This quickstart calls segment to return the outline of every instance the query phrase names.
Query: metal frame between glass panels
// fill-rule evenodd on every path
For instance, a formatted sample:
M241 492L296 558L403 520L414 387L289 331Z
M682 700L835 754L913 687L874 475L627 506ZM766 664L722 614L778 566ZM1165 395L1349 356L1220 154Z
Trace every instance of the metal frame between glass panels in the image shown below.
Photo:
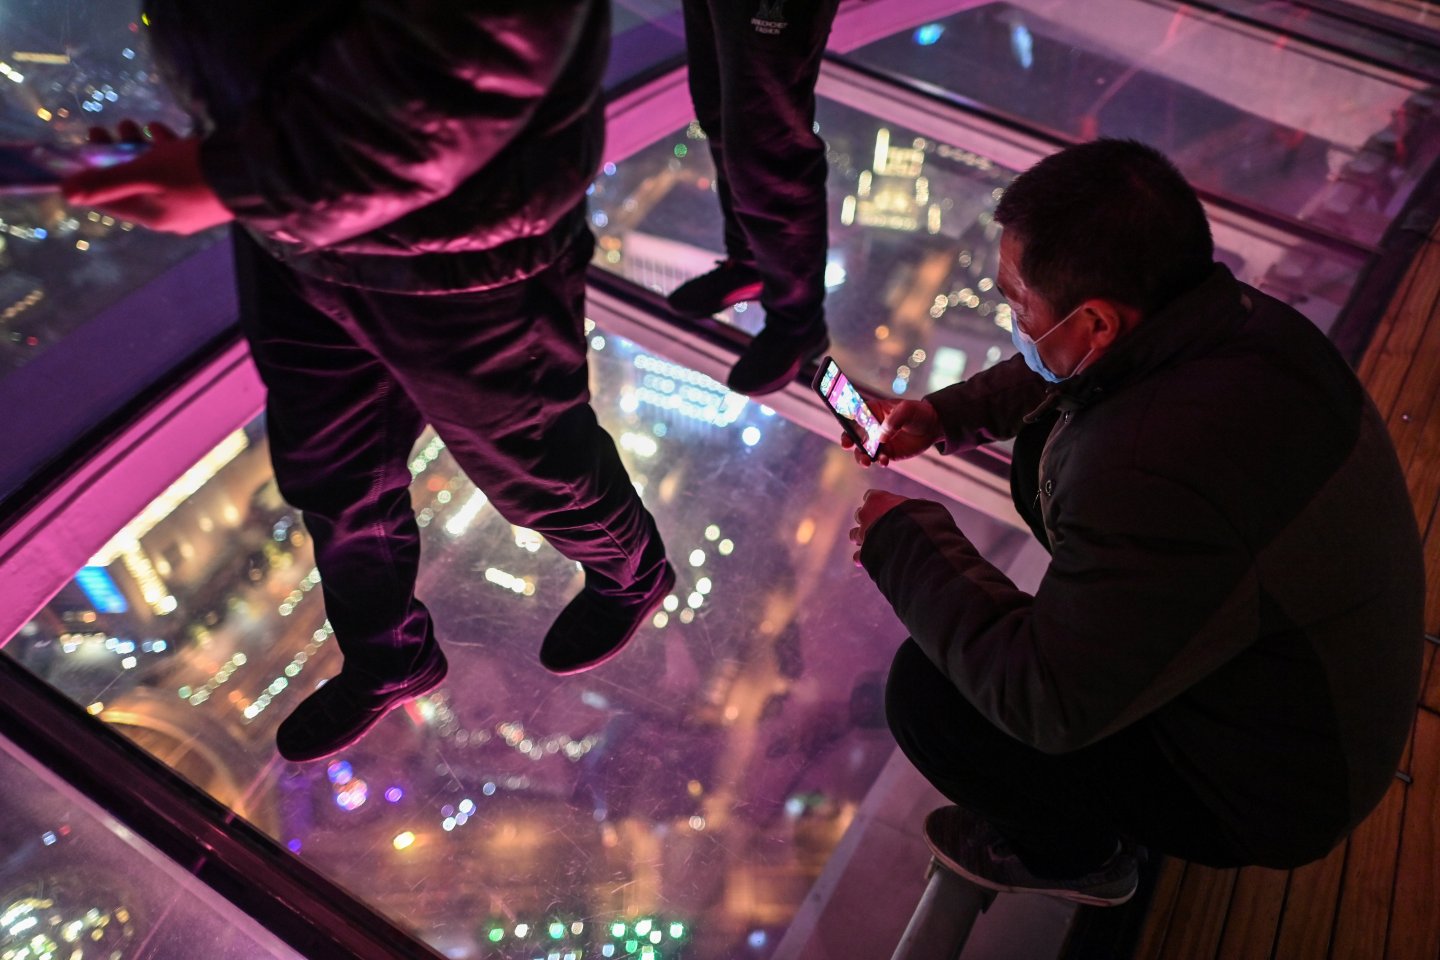
M442 957L322 875L294 857L255 828L190 785L170 769L35 678L9 658L0 658L0 733L206 885L211 887L297 951L314 958L354 957L358 960L386 960L397 957L438 958Z
M1440 12L1433 3L1422 0L1298 0L1298 5L1318 11L1337 19L1388 33L1401 38L1440 45Z
M1200 10L1270 31L1294 32L1310 44L1343 56L1390 70L1397 70L1431 82L1440 81L1440 32L1427 28L1357 11L1351 3L1295 2L1283 8L1253 0L1197 0L1190 5ZM1396 62L1383 56L1382 51L1404 58L1404 62Z

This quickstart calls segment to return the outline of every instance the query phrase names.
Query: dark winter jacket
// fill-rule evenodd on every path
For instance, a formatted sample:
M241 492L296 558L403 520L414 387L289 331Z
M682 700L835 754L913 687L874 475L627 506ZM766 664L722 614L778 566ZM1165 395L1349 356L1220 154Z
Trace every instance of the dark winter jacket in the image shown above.
M204 175L223 201L272 253L299 270L343 283L408 293L480 289L523 279L550 264L584 224L584 194L598 166L603 139L602 73L609 50L608 0L254 0L221 4L206 0L148 0L147 16L159 62L208 133L201 151Z
M1289 307L1247 286L1218 264L1207 280L1140 324L1079 376L1051 390L1016 357L931 396L946 430L946 453L1014 435L1012 488L1018 508L1053 556L1034 597L1018 589L979 555L939 504L911 500L880 519L866 538L861 560L926 654L989 719L1021 741L1054 754L1080 748L1134 724L1144 724L1176 769L1258 863L1285 868L1321 857L1376 804L1392 781L1416 707L1423 640L1424 575L1418 532L1398 460L1384 423L1350 368L1317 329Z

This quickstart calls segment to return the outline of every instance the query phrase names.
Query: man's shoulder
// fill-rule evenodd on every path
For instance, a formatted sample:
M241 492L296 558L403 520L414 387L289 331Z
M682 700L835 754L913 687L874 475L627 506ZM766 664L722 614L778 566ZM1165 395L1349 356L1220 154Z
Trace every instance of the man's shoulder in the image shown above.
M1362 387L1319 332L1287 307L1280 311L1260 310L1232 337L1208 352L1156 372L1094 407L1076 463L1082 472L1131 471L1193 491L1241 526L1267 527L1266 517L1293 511L1340 468L1353 449L1367 407ZM1296 341L1297 332L1308 330L1324 345Z

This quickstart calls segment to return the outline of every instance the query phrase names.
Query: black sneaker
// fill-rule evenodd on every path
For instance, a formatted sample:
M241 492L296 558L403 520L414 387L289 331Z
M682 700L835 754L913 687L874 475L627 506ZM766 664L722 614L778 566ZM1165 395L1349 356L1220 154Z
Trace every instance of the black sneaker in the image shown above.
M384 692L376 691L371 680L358 680L356 675L342 670L299 704L279 726L276 737L278 751L284 759L294 762L305 762L324 758L357 742L391 710L438 687L447 675L448 664L438 645L434 645L415 673Z
M664 597L674 587L676 576L673 568L667 561L655 586L641 597L628 599L602 595L586 588L568 603L547 632L540 649L540 661L547 670L559 675L574 674L597 667L618 655Z
M825 327L823 323L808 327L797 333L767 324L752 340L728 374L727 385L734 392L752 396L767 394L781 389L795 378L805 364L823 355L829 349L830 341Z
M1070 879L1041 878L1029 871L994 827L985 819L962 807L950 806L934 810L926 818L924 825L925 838L936 860L948 869L982 887L1003 892L1035 893L1066 901L1095 906L1115 906L1127 902L1136 893L1139 878L1137 862L1133 854L1122 846L1099 868L1079 877Z
M711 316L730 306L759 298L763 288L762 278L753 265L729 259L718 261L716 268L682 284L668 295L667 300L672 310L684 318L697 319Z

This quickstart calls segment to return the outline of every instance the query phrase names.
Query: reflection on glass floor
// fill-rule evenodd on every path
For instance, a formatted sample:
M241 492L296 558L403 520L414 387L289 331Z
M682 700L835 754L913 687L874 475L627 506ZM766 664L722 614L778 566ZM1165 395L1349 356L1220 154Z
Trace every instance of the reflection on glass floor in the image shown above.
M922 28L890 37L854 53L856 61L932 84L1026 122L1079 139L1107 136L1136 137L1165 151L1197 186L1317 226L1362 243L1374 244L1440 152L1440 111L1434 88L1402 73L1340 58L1332 53L1186 5L1153 0L1091 0L1083 5L1041 0L981 4Z
M5 785L6 815L0 825L0 846L6 853L0 864L0 956L8 960L113 960L117 957L145 957L160 960L251 960L297 956L197 880L66 787L57 786L8 741L0 740L0 779Z
M329 763L286 765L273 751L275 724L337 664L303 527L276 495L259 422L232 436L115 539L4 651L385 913L452 957L767 957L894 746L883 724L882 679L903 629L851 557L846 534L862 492L871 482L917 497L927 493L896 475L862 471L835 445L688 371L592 331L592 378L598 408L658 520L681 575L676 591L623 657L592 673L561 680L536 663L539 637L581 579L576 569L530 532L505 523L427 434L412 461L415 505L425 534L421 595L435 612L453 668L441 691L393 714L361 744ZM1029 538L953 503L949 505L982 550L1004 568Z

